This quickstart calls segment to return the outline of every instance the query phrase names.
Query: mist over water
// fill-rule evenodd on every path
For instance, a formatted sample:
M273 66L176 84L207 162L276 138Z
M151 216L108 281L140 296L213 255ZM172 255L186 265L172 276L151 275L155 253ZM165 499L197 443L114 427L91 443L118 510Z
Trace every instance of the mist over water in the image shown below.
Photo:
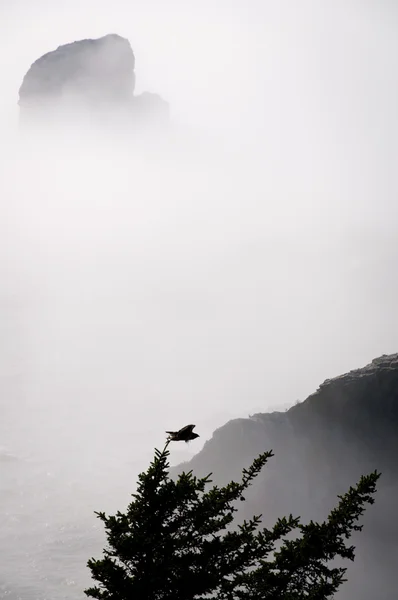
M174 465L196 452L215 429L232 417L284 408L312 392L322 380L364 364L377 355L396 351L398 290L394 275L397 265L397 139L398 71L397 8L389 2L247 2L126 2L34 3L20 0L0 6L1 53L3 58L0 109L0 499L2 517L0 593L11 599L77 598L88 581L86 559L100 551L104 540L92 511L124 509L138 474L164 440L164 431L195 422L201 437L189 446L171 448ZM158 92L170 103L172 120L169 130L131 135L122 128L90 128L79 122L60 130L20 131L16 96L26 70L35 59L63 43L112 32L128 36L136 56L137 89Z

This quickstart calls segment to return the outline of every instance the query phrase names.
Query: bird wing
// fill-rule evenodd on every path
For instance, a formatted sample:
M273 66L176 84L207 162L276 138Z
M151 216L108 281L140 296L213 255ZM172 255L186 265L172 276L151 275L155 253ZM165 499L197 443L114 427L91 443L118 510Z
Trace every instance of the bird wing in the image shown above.
M195 427L197 425L191 424L188 425L180 429L178 432L179 435L187 433L191 433Z

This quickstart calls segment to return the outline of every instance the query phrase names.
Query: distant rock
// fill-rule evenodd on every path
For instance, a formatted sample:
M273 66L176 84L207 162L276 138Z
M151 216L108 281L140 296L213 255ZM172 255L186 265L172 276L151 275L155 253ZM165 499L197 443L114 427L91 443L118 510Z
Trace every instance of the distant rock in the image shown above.
M52 102L62 99L67 101L72 98L94 105L98 103L110 102L119 104L129 102L133 96L135 84L135 57L129 41L115 34L111 34L98 39L87 39L63 45L41 57L33 63L23 80L19 93L20 98L19 103L21 107L29 106L46 101Z
M169 104L157 94L148 92L143 92L143 93L132 98L133 115L136 123L159 125L168 121L169 117Z
M398 561L398 525L395 516L398 496L398 354L380 356L364 367L325 381L313 395L284 412L258 413L248 418L234 419L214 432L213 436L192 460L174 469L173 473L192 469L198 477L212 472L214 482L222 484L240 476L241 469L248 466L259 453L271 449L275 453L247 496L247 502L239 507L242 518L262 513L266 524L271 524L279 517L292 513L306 520L324 518L337 501L337 494L343 493L363 475L376 469L382 472L375 504L365 515L365 528L355 540L358 560L349 568L348 580L335 599L359 597L363 600L390 600L395 592L395 572Z
M115 33L96 39L86 39L63 45L37 59L26 73L19 91L19 100L21 123L40 122L51 124L70 115L81 117L91 122L98 117L100 121L108 115L118 116L125 125L146 121L167 122L169 115L168 104L157 95L146 92L134 97L135 83L135 57L129 41Z

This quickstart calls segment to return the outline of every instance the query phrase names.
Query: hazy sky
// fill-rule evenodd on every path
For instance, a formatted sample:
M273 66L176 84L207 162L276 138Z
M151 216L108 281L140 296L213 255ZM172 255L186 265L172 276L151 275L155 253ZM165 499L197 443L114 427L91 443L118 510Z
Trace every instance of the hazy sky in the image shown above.
M97 410L99 447L107 427L117 437L120 418L108 415L111 406L120 408L126 437L151 430L150 448L166 428L192 421L201 423L206 435L230 416L290 403L309 394L323 379L361 365L380 353L395 351L398 328L396 313L397 290L393 275L397 250L394 234L397 223L397 138L398 8L393 2L335 1L159 2L151 1L3 2L0 7L1 72L0 117L1 128L2 296L5 334L2 341L4 403L43 406L43 423L57 422L64 435L74 436L81 418L89 420ZM36 140L30 154L23 153L16 138L18 87L34 59L63 43L111 32L129 37L136 56L137 91L156 91L170 102L172 117L181 136L166 156L147 149L133 155L112 143L108 148L80 147L43 149Z
M198 450L214 429L233 417L287 406L313 392L323 380L364 365L377 355L398 351L397 218L398 3L378 0L227 0L106 0L0 0L0 463L3 449L22 458L0 477L1 509L5 516L0 543L2 578L10 590L27 598L81 597L86 559L100 543L92 510L122 509L134 484L137 471L164 441L164 431L194 422L201 437L189 446L172 447L173 463ZM86 136L76 127L67 138L55 139L44 131L28 140L18 137L18 89L29 66L36 58L64 43L114 32L129 38L136 56L137 91L157 92L170 103L173 126L171 133L131 140L110 135Z

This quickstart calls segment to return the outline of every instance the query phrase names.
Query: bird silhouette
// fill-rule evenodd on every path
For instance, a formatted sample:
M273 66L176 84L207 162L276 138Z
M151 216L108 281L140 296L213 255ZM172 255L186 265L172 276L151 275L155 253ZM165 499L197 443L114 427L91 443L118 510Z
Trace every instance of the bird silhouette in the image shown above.
M168 441L185 441L187 444L191 440L195 439L198 437L200 437L199 434L193 433L193 429L195 428L195 425L189 424L177 431L165 431L169 436Z

